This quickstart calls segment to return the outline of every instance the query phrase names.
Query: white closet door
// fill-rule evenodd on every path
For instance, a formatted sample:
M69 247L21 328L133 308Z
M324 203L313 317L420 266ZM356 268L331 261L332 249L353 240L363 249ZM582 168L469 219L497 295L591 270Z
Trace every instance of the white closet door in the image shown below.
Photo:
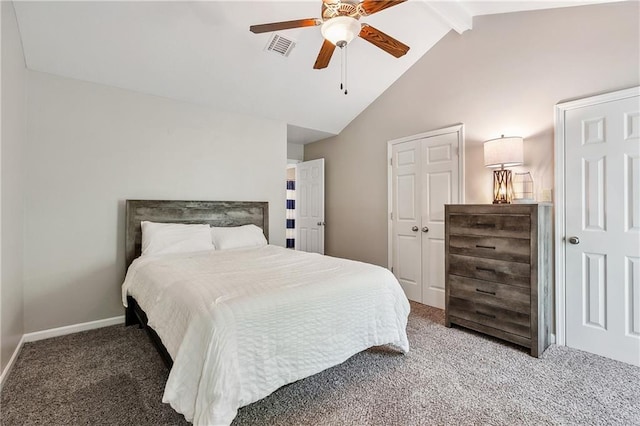
M566 112L565 167L566 194L565 203L566 221L565 225L566 293L566 345L640 366L640 117L640 97L635 97L578 108Z
M423 285L422 303L444 309L445 282L444 237L444 204L459 203L458 194L458 132L427 137L421 141L422 166L421 183L422 216L421 221L422 245Z
M420 228L421 215L420 190L420 168L421 144L419 140L396 144L392 146L392 230L393 272L398 279L408 299L422 303L421 233Z
M462 134L462 126L447 128L388 143L391 157L389 191L391 213L390 228L390 261L394 272L409 299L435 307L444 308L445 263L444 258L444 205L461 201L462 186L460 180L460 149L463 145Z

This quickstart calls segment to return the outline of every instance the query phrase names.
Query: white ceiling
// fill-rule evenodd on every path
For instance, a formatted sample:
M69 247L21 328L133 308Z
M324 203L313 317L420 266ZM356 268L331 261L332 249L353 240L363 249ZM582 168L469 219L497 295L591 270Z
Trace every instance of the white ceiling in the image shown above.
M204 105L224 110L283 121L288 125L290 143L306 143L325 138L339 132L394 82L452 28L459 32L471 29L472 16L582 4L587 2L513 1L435 1L412 0L361 19L411 47L407 55L397 59L358 37L348 47L348 96L340 92L340 56L337 48L328 68L314 71L313 65L323 40L318 26L277 32L297 43L287 58L264 50L271 34L252 34L249 25L321 16L321 0L275 2L264 0L260 1L85 2L27 1L14 2L24 49L26 64L29 69Z

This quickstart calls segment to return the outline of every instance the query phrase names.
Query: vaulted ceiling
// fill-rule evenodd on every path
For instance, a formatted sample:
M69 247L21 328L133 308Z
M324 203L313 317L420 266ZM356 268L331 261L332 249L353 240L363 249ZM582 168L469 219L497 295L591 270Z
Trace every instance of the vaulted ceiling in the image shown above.
M313 66L323 40L318 26L276 32L296 43L287 57L265 50L272 33L252 34L248 26L263 23L321 17L321 0L273 2L263 1L84 2L14 2L28 69L213 107L218 109L283 121L289 125L289 141L295 143L312 142L338 133L452 29L460 33L472 29L472 17L478 15L594 3L569 1L437 1L411 0L367 17L362 20L410 46L409 53L397 59L358 37L347 46L347 69L348 95L339 90L341 75L341 55L337 48L327 69L315 70Z

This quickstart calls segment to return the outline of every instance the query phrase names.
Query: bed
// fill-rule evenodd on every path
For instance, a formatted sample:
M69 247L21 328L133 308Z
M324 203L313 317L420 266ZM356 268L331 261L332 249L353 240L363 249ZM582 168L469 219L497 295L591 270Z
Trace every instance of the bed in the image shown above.
M204 224L215 227L223 227L258 226L268 240L268 203L259 202L168 201L128 200L126 206L126 256L129 267L123 286L123 302L126 307L126 321L129 325L139 323L146 328L170 370L163 400L195 424L226 425L231 423L239 408L263 398L282 386L339 364L355 354L373 346L390 345L403 354L409 350L406 332L409 304L396 279L387 269L369 264L296 251L270 245L140 256L142 237L141 222Z

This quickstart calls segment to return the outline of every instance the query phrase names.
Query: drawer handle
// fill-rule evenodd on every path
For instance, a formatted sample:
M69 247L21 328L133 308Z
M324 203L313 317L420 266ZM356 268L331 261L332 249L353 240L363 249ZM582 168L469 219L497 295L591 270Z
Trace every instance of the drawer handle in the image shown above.
M488 317L494 319L496 318L496 316L492 314L489 314L476 310L476 314L477 314Z
M477 244L476 247L477 248L490 249L495 250L496 248L495 246L491 246L481 245Z
M479 267L476 267L476 270L481 271L489 272L494 273L496 272L495 269Z
M473 226L480 228L495 228L496 226L496 224L494 223L475 223L475 225Z
M477 288L476 287L476 292L477 292L481 293L495 296L496 294L496 292L493 292L484 290Z

